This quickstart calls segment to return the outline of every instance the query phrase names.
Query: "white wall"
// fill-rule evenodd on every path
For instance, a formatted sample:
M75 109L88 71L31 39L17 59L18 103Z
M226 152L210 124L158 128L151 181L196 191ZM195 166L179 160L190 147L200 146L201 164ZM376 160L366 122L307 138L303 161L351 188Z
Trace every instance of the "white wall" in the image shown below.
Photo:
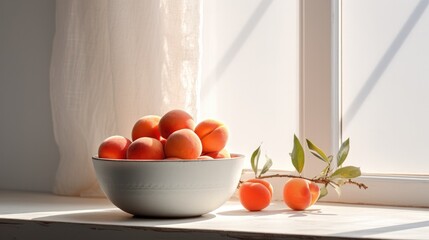
M53 135L49 94L49 71L51 51L55 22L55 0L0 0L0 189L10 189L44 191L50 191L52 186L56 168L58 164L59 154Z
M233 0L204 1L203 48L201 94L201 109L199 118L217 118L226 123L230 131L230 136L227 147L229 151L250 156L253 150L257 148L259 144L264 143L263 149L274 161L273 168L282 169L292 169L288 153L292 150L293 133L298 133L298 45L298 20L299 0ZM246 167L250 168L250 161L246 161ZM265 161L263 156L261 162Z

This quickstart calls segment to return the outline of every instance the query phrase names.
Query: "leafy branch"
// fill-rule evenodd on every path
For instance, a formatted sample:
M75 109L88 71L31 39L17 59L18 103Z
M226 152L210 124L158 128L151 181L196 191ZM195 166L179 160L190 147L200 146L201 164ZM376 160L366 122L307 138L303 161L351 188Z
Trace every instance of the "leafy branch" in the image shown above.
M294 137L294 145L290 155L292 163L299 175L285 174L262 175L268 172L268 171L272 165L272 159L265 155L266 160L263 167L260 171L258 167L261 153L261 145L252 153L251 162L252 169L255 174L255 178L260 178L260 179L280 177L305 179L323 185L320 190L320 199L328 194L327 186L332 186L339 196L341 192L340 187L346 184L354 185L361 189L365 189L369 188L365 184L352 180L362 175L359 167L351 166L342 166L348 155L350 148L350 140L348 139L342 143L340 148L336 156L336 168L332 165L334 156L328 155L321 149L308 139L306 139L307 146L310 153L325 163L326 165L318 176L311 178L302 176L302 172L305 164L305 155L303 146L295 134Z
M255 178L261 178L262 176L262 174L264 174L271 168L272 164L272 159L265 155L266 160L264 165L262 169L259 173L259 176L258 173L259 169L258 168L260 155L261 153L261 144L252 154L251 158L251 162L252 170L253 170L255 174Z

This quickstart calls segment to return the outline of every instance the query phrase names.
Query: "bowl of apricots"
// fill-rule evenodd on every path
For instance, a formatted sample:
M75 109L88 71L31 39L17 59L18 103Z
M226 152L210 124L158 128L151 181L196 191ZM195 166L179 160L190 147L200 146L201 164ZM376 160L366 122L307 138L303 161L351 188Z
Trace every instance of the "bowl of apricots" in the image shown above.
M190 114L180 109L175 109L161 116L151 115L144 116L136 121L131 132L131 139L117 135L108 137L99 145L98 156L93 156L93 162L96 175L102 189L110 201L119 208L135 216L148 217L188 217L199 216L217 209L233 195L239 183L242 171L244 159L243 155L230 153L225 149L228 138L228 128L221 122L213 119L209 119L196 123Z

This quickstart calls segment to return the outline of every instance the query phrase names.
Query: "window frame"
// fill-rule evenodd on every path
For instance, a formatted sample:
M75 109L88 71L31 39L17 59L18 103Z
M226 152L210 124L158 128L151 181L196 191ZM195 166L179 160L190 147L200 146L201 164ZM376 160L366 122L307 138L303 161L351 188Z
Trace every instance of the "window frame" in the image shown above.
M300 4L300 57L300 82L301 86L300 99L300 139L309 138L323 149L330 149L332 154L338 151L341 141L342 128L341 123L342 108L341 103L342 61L342 37L341 33L342 25L342 0L325 0L319 1L303 0ZM363 175L357 180L370 187L366 190L359 189L355 186L343 186L340 198L331 190L329 195L322 200L326 202L357 203L366 204L423 207L429 207L429 192L420 190L429 188L429 176L405 174L400 175L378 174L366 174L362 168ZM313 160L306 174L315 175L320 167L317 160ZM319 94L320 89L331 94ZM331 113L323 115L313 115L320 112ZM313 51L317 49L328 49L331 51ZM351 139L351 151L353 151L353 143ZM306 153L307 159L312 154ZM323 34L322 29L327 32Z

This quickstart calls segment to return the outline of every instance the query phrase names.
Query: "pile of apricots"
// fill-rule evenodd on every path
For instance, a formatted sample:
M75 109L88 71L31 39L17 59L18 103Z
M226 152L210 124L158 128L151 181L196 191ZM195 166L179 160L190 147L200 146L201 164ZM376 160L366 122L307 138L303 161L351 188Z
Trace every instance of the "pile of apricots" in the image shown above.
M177 109L167 112L164 116L148 115L137 120L131 132L132 140L125 137L117 135L109 137L102 142L99 146L98 153L98 158L139 160L186 159L190 160L203 159L231 158L230 154L225 148L228 138L228 129L222 122L212 119L205 120L196 124L191 115L182 110ZM303 210L314 204L318 199L320 192L319 188L315 183L299 178L293 178L286 183L283 190L284 203L293 210ZM250 179L240 185L239 192L240 201L244 208L250 211L259 211L265 208L270 204L273 193L273 187L269 182L263 179Z
M109 137L102 142L99 146L98 153L98 157L102 158L115 159L146 160L145 159L155 160L170 159L190 159L188 160L204 159L231 158L230 154L225 148L228 138L228 129L222 122L212 119L205 120L196 124L191 115L184 111L179 109L175 109L168 112L162 116L150 115L144 116L135 123L131 133L132 141L126 137L117 135Z
M293 210L302 211L313 205L318 200L320 193L320 188L313 182L300 178L293 178L285 183L283 190L283 199L286 205ZM243 183L242 183L239 189L239 199L244 208L250 211L259 211L265 208L270 204L273 192L273 187L269 182L263 179L250 179Z

